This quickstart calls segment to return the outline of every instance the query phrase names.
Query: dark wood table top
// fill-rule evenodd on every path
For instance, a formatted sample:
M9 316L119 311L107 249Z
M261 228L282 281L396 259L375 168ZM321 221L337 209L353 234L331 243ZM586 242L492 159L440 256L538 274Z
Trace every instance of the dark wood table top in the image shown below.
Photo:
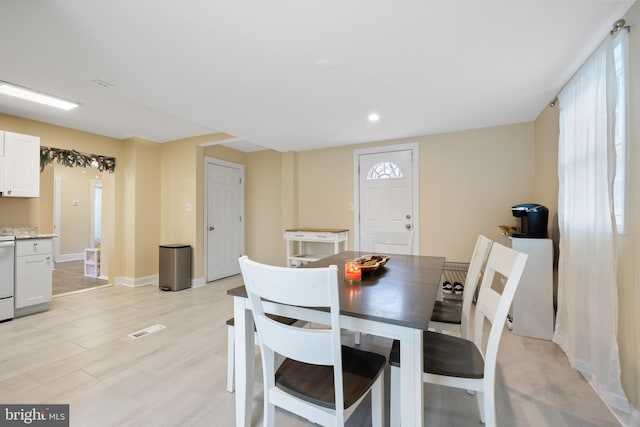
M392 255L386 265L375 272L364 274L361 282L351 283L344 280L344 262L368 254L361 252L345 251L308 264L303 268L323 267L334 265L338 268L341 314L356 317L406 326L417 329L426 330L430 321L438 288L440 284L445 258L441 257L404 255ZM227 291L228 295L247 297L244 285Z

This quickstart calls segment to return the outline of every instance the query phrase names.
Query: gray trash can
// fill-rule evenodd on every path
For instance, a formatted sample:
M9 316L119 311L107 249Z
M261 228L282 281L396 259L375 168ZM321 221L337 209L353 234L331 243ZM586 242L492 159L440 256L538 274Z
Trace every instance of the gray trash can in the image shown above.
M191 275L191 248L189 245L177 244L170 244L159 246L159 289L166 291L178 291L190 287Z

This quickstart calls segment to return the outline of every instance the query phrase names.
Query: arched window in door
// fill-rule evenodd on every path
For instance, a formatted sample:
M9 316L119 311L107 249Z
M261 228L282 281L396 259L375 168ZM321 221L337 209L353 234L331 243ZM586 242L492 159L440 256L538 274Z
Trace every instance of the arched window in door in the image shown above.
M394 179L403 178L403 174L401 169L395 163L389 162L381 162L371 167L367 174L367 180Z

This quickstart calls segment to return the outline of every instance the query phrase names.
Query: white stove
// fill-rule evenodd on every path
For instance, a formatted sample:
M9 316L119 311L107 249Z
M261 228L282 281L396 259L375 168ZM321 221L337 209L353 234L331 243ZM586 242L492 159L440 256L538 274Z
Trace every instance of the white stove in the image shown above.
M15 250L15 236L0 236L0 321L14 318L14 266L15 260L14 256Z

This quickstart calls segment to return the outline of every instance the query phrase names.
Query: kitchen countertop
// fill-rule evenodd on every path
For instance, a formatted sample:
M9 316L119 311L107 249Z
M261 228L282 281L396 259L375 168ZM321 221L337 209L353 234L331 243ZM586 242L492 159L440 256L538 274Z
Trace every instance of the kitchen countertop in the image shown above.
M15 239L17 240L32 239L37 239L52 238L59 237L58 235L49 233L44 233L42 234L31 234L15 235Z
M28 227L0 227L0 236L14 236L16 240L27 239L35 239L50 238L59 237L59 235L51 233L38 233L38 227Z

